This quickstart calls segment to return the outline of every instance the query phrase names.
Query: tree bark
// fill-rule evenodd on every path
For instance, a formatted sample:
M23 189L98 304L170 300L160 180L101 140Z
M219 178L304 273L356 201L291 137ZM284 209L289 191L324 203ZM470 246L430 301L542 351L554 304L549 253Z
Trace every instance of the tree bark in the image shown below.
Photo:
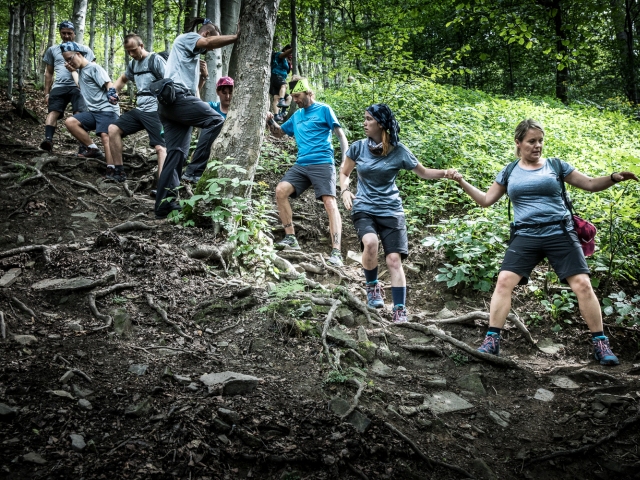
M7 74L8 78L7 93L8 98L11 102L13 93L13 84L14 62L14 53L15 49L14 46L16 19L17 14L15 5L9 5L9 29L8 36L7 59Z
M104 36L104 61L103 68L108 71L109 59L109 13L107 12L105 13Z
M638 104L638 89L635 63L633 18L631 9L632 3L630 0L611 0L611 16L615 34L615 43L618 54L618 64L625 94L631 103Z
M25 52L26 24L26 5L24 2L20 4L18 17L19 21L18 46L18 90L19 94L18 101L16 108L20 116L23 116L24 107L26 100L26 94L24 88L25 64Z
M97 8L98 4L98 0L91 0L90 24L89 31L89 48L93 51L95 47L95 28Z
M184 15L184 19L183 32L186 32L188 26L192 19L197 16L197 12L198 4L197 0L186 0Z
M292 75L296 75L298 71L298 62L297 33L297 28L298 28L296 12L296 0L290 0L291 2L290 12L291 32L291 45L293 49L292 52L292 63L291 67Z
M218 97L216 90L216 85L217 81L221 76L222 68L221 53L221 49L215 49L206 53L205 57L207 65L209 76L204 85L201 94L201 98L206 101L217 101ZM206 18L210 19L216 26L220 27L221 21L221 0L207 0L206 5Z
M107 71L109 76L113 78L114 67L115 57L115 38L116 36L114 28L110 28L109 31L110 35L109 36L109 59ZM129 82L132 83L134 82Z
M74 6L73 21L75 28L76 35L75 42L79 44L83 44L84 37L85 25L87 6L87 0L74 0Z
M147 17L146 21L147 27L146 45L146 50L150 52L154 52L154 16L153 18L154 10L154 4L153 0L147 0L146 5L147 5L147 9L146 13Z
M171 36L170 27L170 17L171 7L170 0L164 0L164 25L163 23L164 29L164 50L168 52L170 51L171 45L170 34Z
M241 0L221 0L221 31L222 35L231 35L236 33L241 4ZM231 57L234 46L233 44L221 48L222 66L221 76L229 76L229 69Z

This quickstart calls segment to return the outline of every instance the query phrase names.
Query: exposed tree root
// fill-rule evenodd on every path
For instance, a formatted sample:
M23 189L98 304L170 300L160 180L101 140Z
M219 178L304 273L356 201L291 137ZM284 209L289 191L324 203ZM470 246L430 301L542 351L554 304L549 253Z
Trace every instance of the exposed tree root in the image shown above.
M362 302L344 287L342 286L337 286L334 291L344 296L347 302L359 311L365 315L369 323L378 326L384 327L391 324L391 322L385 321L373 308L373 312ZM374 317L375 315L376 320L372 320L372 313Z
M366 386L366 382L359 382L358 380L351 378L348 383L353 383L358 388L357 392L354 397L350 407L341 417L346 418L357 408L359 400Z
M278 255L275 255L274 260L274 265L281 271L293 275L299 276L299 272L293 267L293 264L284 258Z
M98 188L91 184L77 181L56 172L51 172L48 174L55 176L64 180L74 185L91 190L95 193L104 197L108 196L101 192Z
M537 341L534 339L529 331L526 327L524 323L520 320L518 316L514 314L507 315L507 320L510 320L523 335L531 344L536 345Z
M116 291L128 288L133 288L138 285L134 283L124 283L122 284L116 284L100 290L89 292L88 297L88 301L89 307L93 315L99 320L104 322L103 326L93 329L93 331L97 331L111 327L113 320L111 316L100 313L97 308L95 302L97 298L100 298Z
M183 332L179 325L172 321L168 319L167 312L154 302L153 296L149 294L146 295L148 305L153 309L160 315L163 321L174 328L179 335L192 341L192 337Z
M434 346L420 345L416 345L405 344L399 346L404 349L412 352L423 353L427 353L442 357L444 356L441 350Z
M331 356L327 342L326 338L329 327L337 309L342 303L340 300L333 300L332 305L326 317L323 327L322 335L321 336L322 342L327 359L332 368L337 368ZM329 299L322 299L323 301Z
M355 475L361 479L364 480L369 480L369 477L361 471L361 470L354 466L350 463L346 463L347 468Z
M241 320L239 320L236 323L222 328L216 331L214 331L212 335L215 336L219 335L237 326L241 323Z
M113 232L117 232L119 233L140 230L152 230L158 227L156 226L151 226L146 224L142 222L134 221L128 221L123 223L116 226L110 228L109 230Z
M34 311L16 297L12 295L11 300L19 309L28 314L35 319L37 319L37 316Z
M205 260L211 258L218 260L227 274L228 270L227 260L224 260L231 256L236 247L236 242L226 242L219 247L212 245L198 245L193 248L186 248L188 256L192 258Z
M10 214L9 214L7 218L9 219L13 216L23 211L24 207L26 206L30 199L36 196L41 193L48 188L49 188L49 185L46 185L46 186L39 190L26 196L23 200L21 204L15 211Z
M0 311L0 334L3 340L6 339L6 327L4 317L4 313Z
M51 262L50 252L57 248L62 248L64 247L69 248L69 246L53 245L30 245L28 246L20 247L5 251L0 253L0 258L4 258L23 253L27 253L31 252L40 251L44 259L47 264Z
M71 370L74 374L82 378L87 381L87 382L92 383L92 379L85 373L83 371L76 369L72 369L74 370Z
M368 365L366 364L368 363L365 358L356 351L353 349L350 348L346 350L346 353L352 354L354 356L364 365Z

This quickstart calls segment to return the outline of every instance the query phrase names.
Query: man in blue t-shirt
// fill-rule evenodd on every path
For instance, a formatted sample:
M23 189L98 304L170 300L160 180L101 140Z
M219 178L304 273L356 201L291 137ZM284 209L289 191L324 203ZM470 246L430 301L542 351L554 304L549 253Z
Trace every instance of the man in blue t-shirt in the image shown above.
M285 97L287 84L286 80L291 68L287 58L292 54L293 49L290 45L286 45L282 51L274 52L272 54L270 84L269 92L273 97L272 106L272 110L274 114L278 113L280 107L287 106Z
M280 139L285 135L293 136L298 146L297 162L289 169L276 188L276 202L285 233L285 238L276 244L276 248L300 249L295 233L292 220L292 213L289 197L296 198L312 185L317 199L322 199L328 215L332 249L328 262L333 265L342 266L341 243L341 220L336 201L336 175L334 163L334 152L331 142L332 132L338 137L343 161L348 148L347 139L331 107L322 103L315 102L314 93L306 78L295 77L290 84L292 96L299 108L281 127L274 121L272 112L267 112L267 124L272 134Z

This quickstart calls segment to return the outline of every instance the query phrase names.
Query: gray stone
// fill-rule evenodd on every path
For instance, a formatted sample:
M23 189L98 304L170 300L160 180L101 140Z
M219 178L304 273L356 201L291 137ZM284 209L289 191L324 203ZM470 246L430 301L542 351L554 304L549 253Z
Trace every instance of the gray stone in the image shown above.
M439 319L446 319L455 317L455 314L445 307L440 311L436 314L436 318Z
M71 446L74 451L79 452L83 450L86 446L86 444L82 435L74 434L70 434L71 443L72 441Z
M463 390L469 391L482 396L486 395L486 391L482 383L481 376L477 373L470 373L472 374L465 375L461 377L457 380L457 385Z
M91 396L91 395L95 392L89 389L83 389L74 384L73 383L72 388L73 392L77 397L84 398Z
M84 410L92 410L92 404L87 400L83 398L81 398L78 402L79 407L83 409Z
M445 302L445 306L448 310L452 311L457 309L458 308L458 304L456 301L452 300Z
M545 338L540 340L537 344L538 349L542 352L548 354L552 355L557 353L561 350L564 349L564 345L556 343L551 339Z
M329 407L331 411L335 414L339 416L343 416L350 408L350 403L346 400L340 397L336 397L329 402Z
M185 385L187 385L191 383L191 379L189 376L177 375L177 374L173 376L174 381L175 381L180 384Z
M67 328L70 330L78 332L82 332L84 329L82 325L78 323L74 322L67 324Z
M134 417L139 418L145 416L150 413L151 409L151 402L148 398L136 404L130 405L125 409L125 416Z
M419 409L417 407L411 406L400 406L398 409L400 414L407 416L411 416L417 413L418 413Z
M359 341L357 344L357 352L363 357L364 357L367 362L372 362L376 355L377 345L370 341Z
M551 383L556 386L563 389L577 389L581 387L569 378L564 376L554 376Z
M25 242L25 238L24 236L19 234L18 236L17 234L17 242L18 244L23 243Z
M221 419L217 417L212 420L211 424L211 428L216 432L229 432L231 429L231 425L228 424Z
M33 463L41 465L46 464L46 460L38 454L34 452L29 452L23 456L23 461L31 463Z
M353 327L355 324L355 317L352 311L348 307L344 306L340 306L335 313L335 317L337 322L347 327Z
M196 392L199 388L198 384L194 382L191 382L190 384L186 386L187 389L191 391Z
M35 336L31 335L14 335L13 337L14 341L21 345L26 346L33 344L37 342L37 338Z
M361 265L362 263L362 254L354 252L349 250L346 255L345 262L348 265Z
M37 282L32 285L32 289L40 291L70 291L84 289L88 289L94 287L97 281L89 278L75 277L77 278L65 279L48 279Z
M505 428L509 426L509 425L508 421L504 418L500 414L490 410L488 412L489 417L498 425Z
M396 371L400 372L404 372L408 370L403 366L398 366L396 369Z
M22 272L22 268L12 268L7 271L0 279L0 288L5 288L10 286L15 282Z
M398 363L400 355L396 352L391 352L387 346L383 344L376 350L376 355L380 360L392 363Z
M381 377L389 377L393 376L393 369L390 367L384 364L378 359L375 359L370 369L371 373Z
M356 337L358 342L368 342L369 340L365 329L364 326L359 326L357 330L357 335Z
M155 350L156 353L162 356L176 356L180 355L180 351L172 349L166 348L159 348Z
M128 372L130 372L140 376L145 374L148 368L148 365L144 364L133 364L129 366Z
M68 382L74 375L73 371L69 370L63 374L59 381L63 384L69 383Z
M481 458L476 458L471 462L470 467L472 471L476 474L476 478L483 480L496 480L498 478L485 462Z
M351 366L350 369L352 371L357 375L363 378L366 378L367 375L366 372L357 367Z
M90 222L96 222L97 220L97 213L93 212L83 212L81 213L72 213L71 216L75 217L79 217L86 220Z
M125 308L113 309L110 313L113 318L114 331L120 336L127 336L131 333L132 329L132 322L130 316ZM158 348L157 352L161 351Z
M604 393L599 393L595 395L595 400L598 401L607 407L623 405L628 402L633 402L633 398L630 396L623 396Z
M0 403L0 419L4 419L3 420L12 418L16 416L17 416L17 409L14 408L7 405L3 403Z
M590 382L597 381L602 382L606 381L617 382L618 378L615 376L607 373L589 369L583 368L578 370L567 373L567 376L571 377L573 380Z
M231 443L229 439L223 434L219 434L221 435L218 435L218 439L223 443L226 445L228 445Z
M408 400L412 401L416 401L420 403L424 402L425 395L421 393L413 392L408 392L406 398Z
M607 418L608 414L609 413L605 410L602 411L594 412L593 417L597 419L602 419Z
M218 408L217 412L219 417L228 422L232 424L237 424L239 420L239 416L238 413L232 410L223 408Z
M218 390L225 395L242 395L250 393L254 390L261 379L256 377L239 373L228 371L225 372L204 374L200 377L200 381L206 385L212 393Z
M340 327L335 327L328 330L327 335L327 339L335 343L351 348L356 349L357 347L357 342L344 331Z
M424 381L426 385L433 387L446 387L447 383L446 378L440 376L434 375L426 377L425 377Z
M426 344L432 342L434 338L433 336L420 336L409 339L409 343L411 344L420 345Z
M355 429L360 433L365 433L368 429L371 423L370 419L358 411L356 410L351 413L347 419L347 422L354 426Z
M605 405L597 401L594 401L591 406L592 410L598 411L602 411L606 409Z
M545 402L550 402L552 401L554 397L554 393L548 390L541 388L536 391L536 392L534 396L535 399Z
M67 398L72 400L76 400L75 399L72 394L64 390L51 390L48 392L56 396L61 397Z
M426 396L423 407L429 409L434 414L439 414L458 411L473 408L473 405L464 399L452 392L443 391Z

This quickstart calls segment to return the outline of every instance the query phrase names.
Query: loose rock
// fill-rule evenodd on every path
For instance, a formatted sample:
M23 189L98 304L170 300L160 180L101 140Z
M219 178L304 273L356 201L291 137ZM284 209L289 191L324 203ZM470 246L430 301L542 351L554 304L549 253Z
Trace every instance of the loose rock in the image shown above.
M83 398L78 401L78 403L79 407L84 410L92 410L92 404L87 400Z
M562 376L553 376L552 379L552 384L560 388L565 389L577 389L581 387L569 378Z
M14 341L21 345L26 346L36 343L37 343L37 339L35 336L31 335L14 335L14 338L13 336Z
M7 420L17 416L17 409L14 408L7 405L3 403L0 403L0 419L5 420Z
M550 402L552 401L554 397L554 393L548 390L541 388L536 391L536 392L534 396L535 399L545 402Z
M445 391L425 396L424 407L432 411L432 413L437 414L452 412L473 408L473 405L464 399L452 392Z
M472 374L465 375L459 378L457 381L458 386L463 390L469 391L479 395L486 396L486 391L482 383L481 376L477 373L470 373Z
M508 421L507 420L507 419L503 417L505 416L500 414L501 413L503 414L504 412L497 413L493 411L489 410L488 413L489 417L498 425L504 428L508 427L509 425Z
M145 374L148 368L148 365L142 364L133 364L129 367L128 371L135 374L140 376Z
M86 444L82 435L75 434L71 434L70 437L72 443L71 446L73 450L79 452L83 450L86 446Z
M384 364L377 358L373 363L370 370L374 374L381 377L389 377L393 376L393 369L390 367Z
M225 395L244 395L250 393L254 390L261 379L251 376L229 371L224 372L205 374L200 377L200 381L209 387L209 393L215 393L219 391Z
M34 452L29 452L23 456L23 461L31 463L33 463L41 465L46 464L46 460L38 454Z

